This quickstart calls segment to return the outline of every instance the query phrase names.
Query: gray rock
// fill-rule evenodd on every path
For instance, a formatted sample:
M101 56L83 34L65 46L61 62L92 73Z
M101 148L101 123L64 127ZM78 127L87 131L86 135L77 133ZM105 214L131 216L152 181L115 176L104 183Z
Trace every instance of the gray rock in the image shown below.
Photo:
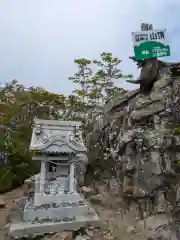
M146 107L139 110L135 110L131 113L130 117L133 119L140 119L144 117L152 116L158 113L163 111L164 109L165 111L165 107L163 102L162 101L158 101L160 102L153 103L146 106Z
M86 233L89 237L93 237L94 233L92 230L88 229L86 229Z
M171 78L170 73L164 66L160 70L158 79L154 84L149 95L140 94L139 90L126 92L122 91L115 99L111 99L105 107L106 116L104 116L104 124L99 130L98 134L91 132L91 140L89 143L89 153L95 152L94 154L95 158L88 160L95 165L101 166L102 175L105 170L113 174L117 179L121 181L122 189L131 189L131 194L123 192L123 197L129 197L134 198L137 203L142 207L144 212L146 207L147 203L151 209L147 211L149 215L146 223L151 232L149 236L153 236L155 240L159 238L165 239L169 232L169 223L166 214L168 204L171 198L171 203L176 202L180 195L175 188L178 182L176 176L178 176L176 171L180 168L176 163L180 158L180 135L174 135L172 131L174 127L180 125L179 117L180 105L180 76ZM99 143L95 149L94 142ZM172 214L170 211L168 217L172 218ZM157 215L156 213L161 213L161 216ZM163 228L164 224L167 227ZM178 219L180 222L180 215ZM155 223L156 227L153 227Z

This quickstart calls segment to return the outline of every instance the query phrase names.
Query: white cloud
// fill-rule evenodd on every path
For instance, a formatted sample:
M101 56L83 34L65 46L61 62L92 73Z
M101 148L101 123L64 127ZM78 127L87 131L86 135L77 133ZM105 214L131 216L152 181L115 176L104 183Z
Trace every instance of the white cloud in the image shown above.
M136 1L132 0L93 0L89 1L81 0L33 0L29 1L19 0L14 1L10 0L2 0L0 4L0 26L1 32L0 55L0 80L4 80L16 78L24 84L28 85L35 84L47 88L51 91L69 93L73 90L74 86L67 79L76 70L72 60L78 57L97 58L102 51L109 51L122 60L122 70L126 73L133 73L137 75L136 66L128 58L133 52L130 32L140 30L140 24L145 21L153 24L155 28L168 28L172 55L170 59L178 61L178 57L176 51L180 38L179 16L180 2L175 0L153 0L149 1L141 0ZM121 81L120 85L127 88L133 88L134 86Z

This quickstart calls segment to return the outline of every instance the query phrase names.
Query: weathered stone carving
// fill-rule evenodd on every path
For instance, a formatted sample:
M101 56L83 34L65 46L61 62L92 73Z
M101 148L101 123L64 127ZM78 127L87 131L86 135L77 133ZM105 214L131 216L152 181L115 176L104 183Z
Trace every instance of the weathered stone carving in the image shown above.
M75 161L74 159L75 171L75 176L77 180L79 185L82 186L84 183L84 179L87 163L88 165L88 159L86 155L84 154L77 154L76 157Z
M140 60L136 60L135 57L130 57L130 59L131 59L137 63L138 68L141 68L141 72L139 78L136 80L127 80L127 82L135 84L140 84L140 92L144 94L149 94L154 84L163 74L164 73L165 75L170 77L170 76L174 77L176 76L180 76L180 63L167 63L159 60L155 58L151 59Z

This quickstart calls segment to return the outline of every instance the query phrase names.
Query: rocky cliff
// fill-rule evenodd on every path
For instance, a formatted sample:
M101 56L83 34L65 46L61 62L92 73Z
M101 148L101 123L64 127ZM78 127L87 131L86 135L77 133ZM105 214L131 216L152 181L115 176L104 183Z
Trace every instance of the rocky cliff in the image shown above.
M172 232L176 233L172 239L176 239L176 235L178 231L178 223L180 219L178 205L180 194L179 182L180 137L178 128L180 124L180 77L177 76L173 77L168 68L164 67L159 71L158 78L154 84L149 94L145 95L140 93L140 90L130 91L122 90L116 98L109 101L105 108L104 116L100 118L94 123L92 132L88 135L89 157L89 166L100 168L100 178L106 173L110 173L120 180L122 197L136 203L139 210L139 218L143 219L146 218L150 225L147 239L167 239L157 237L172 235ZM154 220L149 220L153 217L157 220L156 231L153 230Z

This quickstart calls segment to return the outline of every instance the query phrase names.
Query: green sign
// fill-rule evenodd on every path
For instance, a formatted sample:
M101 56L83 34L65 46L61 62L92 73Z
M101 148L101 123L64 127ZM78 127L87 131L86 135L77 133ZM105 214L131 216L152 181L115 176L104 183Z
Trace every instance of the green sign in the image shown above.
M162 29L164 30L154 30L137 32L133 32L132 35L134 50L136 60L140 60L152 58L161 57L170 56L170 47L168 43L167 42L167 33L166 29Z

